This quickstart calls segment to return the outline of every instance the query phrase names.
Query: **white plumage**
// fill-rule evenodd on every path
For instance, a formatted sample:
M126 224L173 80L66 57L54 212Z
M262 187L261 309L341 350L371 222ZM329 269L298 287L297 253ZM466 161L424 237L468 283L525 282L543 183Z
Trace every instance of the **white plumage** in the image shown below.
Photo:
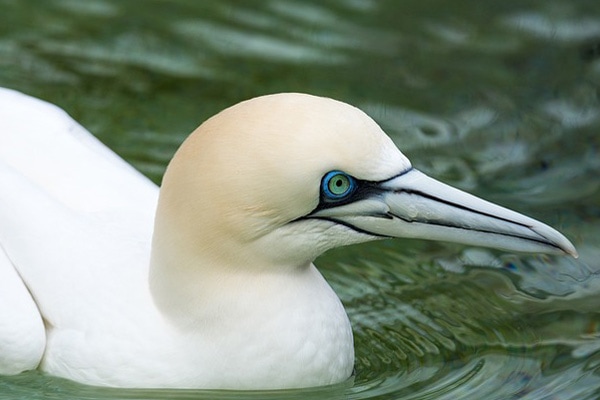
M333 247L393 236L430 238L492 246L514 250L576 253L572 245L552 228L441 184L415 170L377 125L358 109L334 100L299 94L283 94L260 97L231 107L205 122L179 149L165 175L160 195L157 187L104 146L59 108L11 90L0 89L0 374L13 374L33 368L88 384L129 387L158 387L260 389L318 386L342 381L352 374L354 358L351 328L340 301L311 262L316 256Z

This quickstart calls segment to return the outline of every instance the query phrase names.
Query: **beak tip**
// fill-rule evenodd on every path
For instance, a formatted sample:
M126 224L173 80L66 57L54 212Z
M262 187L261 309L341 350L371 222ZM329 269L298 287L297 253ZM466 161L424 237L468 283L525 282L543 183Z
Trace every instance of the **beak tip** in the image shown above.
M576 259L580 257L579 256L578 252L573 244L567 239L563 236L561 242L557 243L559 248L561 249L564 254L569 255Z
M576 259L580 256L579 255L574 245L563 234L551 227L540 222L538 226L532 226L529 228L540 236L544 238L547 243L554 247L555 251L559 250L564 255L569 255Z

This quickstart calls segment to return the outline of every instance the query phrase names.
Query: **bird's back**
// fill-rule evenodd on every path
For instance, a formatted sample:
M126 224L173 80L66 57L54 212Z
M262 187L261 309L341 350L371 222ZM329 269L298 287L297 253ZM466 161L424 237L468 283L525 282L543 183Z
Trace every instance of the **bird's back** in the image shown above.
M118 312L126 314L135 306L148 301L148 294L143 285L146 281L154 212L158 193L157 187L102 144L63 111L55 106L8 89L0 89L0 257L0 276L11 280L11 291L0 292L0 349L10 347L18 332L8 330L17 320L29 322L25 325L39 333L30 339L34 346L58 333L96 331L108 321L119 319ZM31 364L36 356L26 356ZM0 359L0 374L3 363Z

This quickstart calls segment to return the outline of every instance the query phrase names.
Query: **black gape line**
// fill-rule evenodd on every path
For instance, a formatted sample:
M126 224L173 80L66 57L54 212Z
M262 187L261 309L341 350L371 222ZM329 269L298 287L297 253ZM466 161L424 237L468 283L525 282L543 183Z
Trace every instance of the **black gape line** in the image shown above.
M318 212L325 209L337 207L352 203L372 197L378 197L382 194L391 191L388 189L382 188L381 185L408 173L414 170L413 166L389 178L378 181L373 181L363 180L352 177L357 185L356 189L348 196L338 200L333 200L325 196L322 189L320 191L320 200L318 205L308 214L291 221L290 223L308 219L317 219L341 225L353 230L359 233L374 237L383 238L393 238L393 236L379 234L359 228L349 223L332 218L313 215ZM364 215L376 218L381 218L391 220L396 217L389 213L374 213L369 215ZM329 173L323 176L320 187L323 188L323 181Z
M358 233L366 235L383 239L389 239L394 238L393 236L385 235L374 233L370 231L359 228L349 223L332 218L326 217L316 216L312 217L308 216L302 217L291 222L311 219L316 220L320 220L330 222L335 224L344 226ZM387 217L387 215L381 214L381 215L377 214L372 217L380 218L393 219L393 217Z
M310 213L291 222L309 219L318 219L344 226L358 233L380 238L394 238L392 236L375 233L358 227L348 222L331 217L314 215L320 211L327 209L341 206L369 198L376 198L386 193L404 194L420 197L455 208L472 213L523 227L537 234L530 225L515 221L471 208L464 205L443 199L418 190L398 188L382 188L383 184L416 170L411 167L389 178L378 181L361 180L353 177L356 187L350 195L337 200L327 197L321 188L319 204ZM515 238L540 244L560 250L560 247L543 239L537 239L516 234L497 232L489 230L466 226L442 220L432 220L424 218L407 218L391 212L385 213L375 213L361 215L365 217L379 218L390 220L397 219L412 224L423 224L483 233ZM321 187L323 187L324 180L331 172L322 177Z

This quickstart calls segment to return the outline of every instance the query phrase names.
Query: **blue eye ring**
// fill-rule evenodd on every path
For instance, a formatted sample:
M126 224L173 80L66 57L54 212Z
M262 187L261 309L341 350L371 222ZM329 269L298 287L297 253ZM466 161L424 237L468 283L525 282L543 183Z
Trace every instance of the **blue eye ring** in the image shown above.
M325 198L329 200L338 200L346 198L356 190L356 180L351 176L341 171L334 170L327 173L322 179L321 190Z

